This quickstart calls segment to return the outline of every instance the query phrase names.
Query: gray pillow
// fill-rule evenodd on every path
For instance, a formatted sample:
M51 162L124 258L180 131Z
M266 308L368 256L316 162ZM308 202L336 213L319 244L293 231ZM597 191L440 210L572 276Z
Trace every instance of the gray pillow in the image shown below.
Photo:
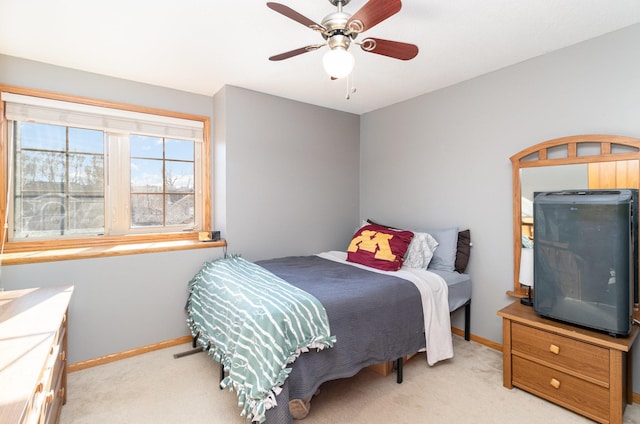
M455 227L443 229L429 230L425 231L435 238L439 245L435 250L433 257L427 269L430 269L453 272L455 269L455 265L457 249L458 233L458 228Z

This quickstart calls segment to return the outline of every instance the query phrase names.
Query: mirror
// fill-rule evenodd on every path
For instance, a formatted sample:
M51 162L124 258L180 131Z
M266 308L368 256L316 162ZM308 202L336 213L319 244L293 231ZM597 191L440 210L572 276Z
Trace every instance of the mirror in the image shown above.
M608 135L584 135L567 137L546 141L526 149L511 157L513 172L513 211L514 283L513 290L507 291L507 295L520 298L528 296L528 290L524 288L520 282L520 258L523 245L527 247L535 243L535 233L533 229L533 202L534 192L585 188L640 188L640 139Z
M527 237L532 243L534 239L533 230L533 202L535 192L550 191L570 189L584 189L589 188L588 177L588 164L575 164L573 165L562 165L521 169L520 175L521 189L521 218L522 222L521 226L522 236ZM523 243L527 242L523 238Z

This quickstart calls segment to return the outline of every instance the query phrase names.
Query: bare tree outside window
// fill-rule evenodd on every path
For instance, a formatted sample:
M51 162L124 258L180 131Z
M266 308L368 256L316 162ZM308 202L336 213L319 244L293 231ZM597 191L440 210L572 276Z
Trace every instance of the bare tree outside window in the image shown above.
M131 226L150 226L195 225L195 165L195 142L157 137L139 136L131 136Z

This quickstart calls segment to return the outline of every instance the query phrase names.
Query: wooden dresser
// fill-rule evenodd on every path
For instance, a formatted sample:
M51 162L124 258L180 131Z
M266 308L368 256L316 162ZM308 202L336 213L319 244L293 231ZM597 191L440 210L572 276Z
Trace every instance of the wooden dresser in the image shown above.
M622 423L624 407L632 402L632 360L631 349L640 329L634 325L631 335L625 338L615 338L603 333L591 331L540 317L530 306L524 306L517 301L497 312L503 319L503 385L510 389L515 386L602 423Z
M73 289L72 285L65 287L41 288L0 292L0 423L7 424L58 423L62 406L66 401L67 312Z

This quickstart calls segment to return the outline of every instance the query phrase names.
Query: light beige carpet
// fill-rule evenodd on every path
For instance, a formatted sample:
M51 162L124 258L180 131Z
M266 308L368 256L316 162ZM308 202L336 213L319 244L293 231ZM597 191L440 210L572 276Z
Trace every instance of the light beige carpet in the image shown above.
M508 390L502 386L502 357L500 352L454 336L454 359L429 367L423 353L406 363L403 384L395 384L395 373L385 378L366 369L353 378L326 383L321 388L321 392L312 402L310 415L299 424L339 423L368 424L463 423L521 424L532 423L587 423L591 421L518 389ZM173 354L191 349L190 343L69 374L68 379L68 400L62 411L62 424L105 424L208 423L241 424L246 422L237 406L235 393L218 389L219 367L204 352L174 360ZM640 405L634 404L625 409L624 423L640 423Z

